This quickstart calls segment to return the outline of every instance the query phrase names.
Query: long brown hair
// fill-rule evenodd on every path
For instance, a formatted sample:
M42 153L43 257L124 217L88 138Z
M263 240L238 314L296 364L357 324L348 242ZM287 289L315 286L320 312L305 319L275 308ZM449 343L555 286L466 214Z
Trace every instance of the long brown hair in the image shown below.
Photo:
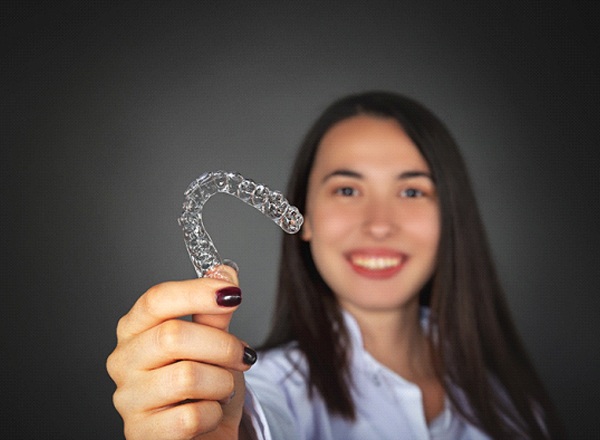
M428 163L437 187L442 223L436 270L420 294L421 303L430 308L430 325L436 337L436 343L429 342L436 373L444 385L448 396L464 417L494 438L562 438L562 429L549 398L530 361L513 323L498 279L465 165L454 139L441 121L418 102L400 95L375 91L344 97L329 106L308 132L299 150L289 182L287 196L301 211L305 210L308 179L321 138L337 122L361 114L395 119L410 137ZM283 237L277 298L273 324L263 348L267 350L293 340L305 355L309 368L309 392L321 394L331 412L350 419L355 419L355 406L350 394L351 382L348 359L348 335L334 295L315 267L308 244L297 235ZM464 407L465 395L468 407Z

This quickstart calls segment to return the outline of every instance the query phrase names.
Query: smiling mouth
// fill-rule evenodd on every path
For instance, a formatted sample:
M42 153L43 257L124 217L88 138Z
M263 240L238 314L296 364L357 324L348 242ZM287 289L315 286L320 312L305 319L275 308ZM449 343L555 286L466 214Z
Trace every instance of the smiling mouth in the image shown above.
M375 279L389 278L397 274L402 268L407 259L403 254L392 252L376 252L372 253L358 252L348 254L348 260L353 270L360 275Z
M380 257L358 256L351 256L350 260L353 265L366 269L371 270L383 270L393 268L400 266L402 261L400 257Z

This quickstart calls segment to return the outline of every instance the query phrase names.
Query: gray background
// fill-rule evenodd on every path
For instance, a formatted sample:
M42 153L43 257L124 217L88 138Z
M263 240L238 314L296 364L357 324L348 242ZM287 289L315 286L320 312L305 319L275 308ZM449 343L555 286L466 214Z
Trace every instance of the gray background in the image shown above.
M164 280L194 277L176 221L187 184L205 170L232 169L274 188L283 189L295 150L305 130L327 103L343 94L369 89L390 89L418 98L445 120L461 145L468 162L503 282L518 326L573 438L598 438L598 350L598 201L598 104L597 19L590 2L569 3L497 2L482 3L349 1L343 2L237 2L168 2L62 3L38 5L26 1L2 6L2 162L2 432L13 438L120 438L122 425L110 402L114 387L104 370L105 359L114 346L116 321L150 285ZM259 344L269 323L280 231L257 212L228 196L213 198L206 207L207 226L223 255L239 262L245 303L235 317L233 331L252 344Z

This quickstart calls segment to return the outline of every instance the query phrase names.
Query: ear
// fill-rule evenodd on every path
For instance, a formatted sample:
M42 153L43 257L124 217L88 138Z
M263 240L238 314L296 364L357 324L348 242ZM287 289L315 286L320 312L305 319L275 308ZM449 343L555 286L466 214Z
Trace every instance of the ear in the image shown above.
M305 216L303 225L302 225L300 238L304 241L310 241L312 237L312 229L310 225L310 222L307 216Z

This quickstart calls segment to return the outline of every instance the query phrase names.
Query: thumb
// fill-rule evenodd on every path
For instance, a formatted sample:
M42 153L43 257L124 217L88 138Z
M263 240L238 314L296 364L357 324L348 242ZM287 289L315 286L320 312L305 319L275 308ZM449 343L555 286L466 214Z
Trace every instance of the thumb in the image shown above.
M220 265L208 273L206 277L221 281L215 286L215 301L219 294L231 295L235 296L240 295L238 273L234 268L228 265ZM192 315L193 322L221 329L227 331L233 315L239 304L233 306L225 305L220 307L226 307L232 311L230 313L212 314L196 314Z

